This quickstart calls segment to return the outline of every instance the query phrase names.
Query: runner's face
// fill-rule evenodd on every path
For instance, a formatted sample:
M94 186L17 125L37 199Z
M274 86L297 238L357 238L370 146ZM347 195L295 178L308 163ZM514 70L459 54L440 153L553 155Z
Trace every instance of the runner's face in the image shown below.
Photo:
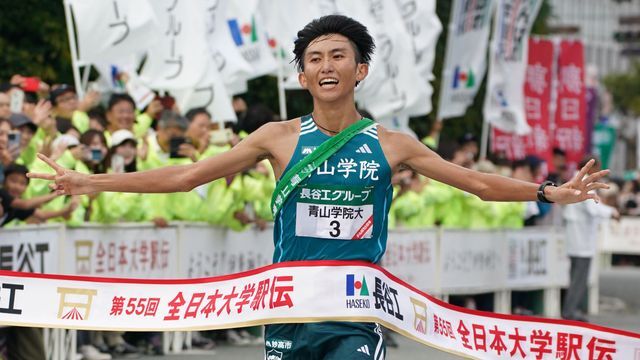
M361 81L366 77L369 65L356 63L356 55L353 46L345 36L337 34L328 34L317 38L311 42L305 51L304 58L304 71L299 74L299 80L302 87L309 90L314 99L329 102L337 100L353 94L356 81Z

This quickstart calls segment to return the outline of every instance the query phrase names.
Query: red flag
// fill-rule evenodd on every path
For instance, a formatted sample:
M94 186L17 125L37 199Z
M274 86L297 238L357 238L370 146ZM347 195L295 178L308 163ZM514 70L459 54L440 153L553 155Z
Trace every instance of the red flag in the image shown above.
M576 40L563 40L560 44L558 60L558 95L556 105L554 140L554 146L561 148L566 152L568 165L570 170L575 170L578 162L582 160L586 153L586 92L584 66L584 51L582 43Z

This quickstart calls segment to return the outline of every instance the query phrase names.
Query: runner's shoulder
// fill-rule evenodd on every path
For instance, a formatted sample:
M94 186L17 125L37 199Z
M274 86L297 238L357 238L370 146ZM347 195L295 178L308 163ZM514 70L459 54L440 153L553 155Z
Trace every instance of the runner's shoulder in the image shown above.
M296 119L281 121L275 121L267 123L260 127L257 132L258 132L263 136L268 137L272 139L275 137L279 137L296 134L296 136L299 131L300 125L300 118L294 118Z
M381 143L385 143L394 146L403 147L408 143L416 141L416 139L408 134L399 131L391 130L386 128L378 123L377 130L378 137Z

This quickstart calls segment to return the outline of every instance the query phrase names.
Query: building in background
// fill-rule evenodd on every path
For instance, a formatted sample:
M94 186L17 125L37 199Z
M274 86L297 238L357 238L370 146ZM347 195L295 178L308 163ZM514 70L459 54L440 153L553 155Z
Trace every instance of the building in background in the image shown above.
M634 58L640 61L640 0L549 0L552 7L552 15L549 21L549 25L559 32L571 33L575 31L575 35L582 39L585 47L585 64L590 65L595 65L599 76L605 76L609 74L628 71ZM614 39L615 33L621 33L627 35L639 34L637 39L627 39L621 42ZM638 49L635 54L623 54L624 49ZM624 21L635 16L635 21Z

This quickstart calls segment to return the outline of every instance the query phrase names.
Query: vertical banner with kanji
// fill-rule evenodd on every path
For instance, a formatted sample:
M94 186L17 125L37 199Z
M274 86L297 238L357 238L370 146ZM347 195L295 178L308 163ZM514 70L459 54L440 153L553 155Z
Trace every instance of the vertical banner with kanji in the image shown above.
M525 76L524 91L524 103L526 119L531 130L529 134L520 136L515 134L502 131L496 127L492 127L492 146L491 151L495 153L504 153L509 160L521 159L528 155L535 155L551 164L552 146L550 128L550 116L549 107L551 100L551 91L554 49L552 41L532 37L529 41L528 63Z
M561 148L566 152L569 169L574 170L585 154L586 150L586 102L586 92L584 66L584 53L583 44L577 40L562 40L559 46L557 79L558 79L556 112L555 117L554 146Z
M494 126L506 131L513 132L523 135L531 132L525 114L524 95L522 90L525 80L528 57L528 37L532 26L542 2L535 0L516 1L498 0L490 51L490 63L483 112L484 120Z
M445 57L445 63L443 67L438 110L438 118L445 119L464 115L467 109L472 103L479 88L486 71L486 55L489 37L492 8L494 1L455 0L452 5L451 19L448 26L447 45Z

